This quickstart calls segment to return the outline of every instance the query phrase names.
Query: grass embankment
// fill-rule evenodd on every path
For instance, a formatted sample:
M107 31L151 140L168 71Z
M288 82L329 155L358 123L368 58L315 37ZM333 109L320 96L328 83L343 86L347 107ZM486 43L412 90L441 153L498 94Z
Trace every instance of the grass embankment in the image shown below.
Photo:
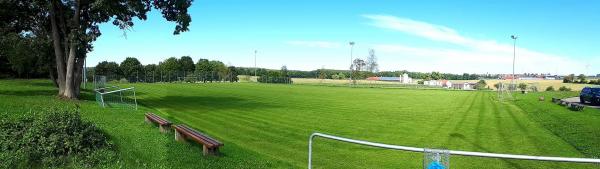
M174 141L173 133L161 135L156 127L146 124L143 119L144 112L154 110L141 106L140 110L122 109L103 109L98 106L90 92L85 92L81 101L66 101L55 98L56 90L48 80L0 80L0 112L11 115L19 116L26 112L42 112L50 108L71 109L76 109L76 105L80 106L81 117L92 122L109 135L111 141L115 147L116 157L107 161L102 161L98 168L270 168L274 166L287 166L281 163L244 149L226 140L222 140L226 145L222 150L224 157L202 157L201 152L201 147L194 144L183 144ZM81 165L69 164L64 168L79 168Z
M600 113L597 109L585 108L584 111L572 111L563 106L551 103L551 97L562 98L578 96L578 93L574 92L542 92L540 93L530 93L525 95L517 94L515 103L529 114L531 119L536 121L553 133L563 139L588 157L596 158L600 158ZM541 96L546 97L545 101L540 101L537 99Z
M534 155L574 157L587 157L583 153L563 138L528 117L529 113L509 102L497 102L495 92L463 91L343 88L298 85L241 84L137 84L137 89L145 94L140 95L140 102L157 109L171 118L177 119L216 137L262 155L288 163L298 168L306 167L308 136L313 132L322 132L347 137L391 144L421 147L444 148L459 150ZM422 154L384 150L318 139L315 143L314 166L322 168L421 168ZM595 165L495 159L453 156L451 160L452 167L459 168L595 168ZM590 151L597 151L598 147L589 147Z

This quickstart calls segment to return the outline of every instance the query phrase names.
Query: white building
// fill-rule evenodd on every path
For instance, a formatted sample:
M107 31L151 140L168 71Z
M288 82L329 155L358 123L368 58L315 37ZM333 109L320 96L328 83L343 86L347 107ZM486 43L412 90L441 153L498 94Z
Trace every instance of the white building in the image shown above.
M400 82L404 84L408 84L412 83L412 78L409 77L407 73L405 73L401 76L400 81Z

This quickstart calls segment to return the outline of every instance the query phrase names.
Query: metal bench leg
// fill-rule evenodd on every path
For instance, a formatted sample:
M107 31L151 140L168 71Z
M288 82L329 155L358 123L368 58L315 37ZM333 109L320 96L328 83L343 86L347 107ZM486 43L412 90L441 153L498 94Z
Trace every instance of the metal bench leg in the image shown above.
M175 140L178 141L184 141L185 138L184 137L180 132L176 130L175 133Z

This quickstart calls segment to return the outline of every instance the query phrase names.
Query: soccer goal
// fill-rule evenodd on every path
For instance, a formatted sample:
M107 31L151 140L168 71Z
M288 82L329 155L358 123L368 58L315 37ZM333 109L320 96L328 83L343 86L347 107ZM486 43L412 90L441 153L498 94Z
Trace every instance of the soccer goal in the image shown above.
M314 133L309 136L308 153L308 169L312 169L313 166L312 161L312 157L313 149L312 151L313 140L315 137L319 137L332 140L354 144L369 146L379 148L395 150L415 152L420 152L424 153L423 166L424 169L450 169L450 155L471 156L490 158L512 159L527 160L548 161L561 162L584 163L600 164L600 159L584 158L553 157L520 155L477 152L451 150L441 150L422 148L403 146L385 144L353 139L319 133Z
M106 80L106 76L94 76L94 85L95 97L98 104L104 108L108 107L125 108L133 108L137 110L137 100L135 91L134 87L125 88L121 88L118 86L107 85Z

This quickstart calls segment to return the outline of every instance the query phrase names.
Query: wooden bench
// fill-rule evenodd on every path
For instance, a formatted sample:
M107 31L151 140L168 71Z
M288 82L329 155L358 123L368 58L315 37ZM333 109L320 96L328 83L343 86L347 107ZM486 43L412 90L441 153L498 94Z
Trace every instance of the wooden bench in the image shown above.
M145 121L148 123L156 123L160 126L159 127L160 132L164 133L168 132L169 128L170 127L172 123L167 120L160 117L152 113L146 113L145 116Z
M215 139L212 138L204 134L185 125L176 125L174 126L175 130L175 140L180 141L185 141L186 138L194 141L198 143L203 145L203 155L218 155L218 151L219 147L223 146L223 144Z

